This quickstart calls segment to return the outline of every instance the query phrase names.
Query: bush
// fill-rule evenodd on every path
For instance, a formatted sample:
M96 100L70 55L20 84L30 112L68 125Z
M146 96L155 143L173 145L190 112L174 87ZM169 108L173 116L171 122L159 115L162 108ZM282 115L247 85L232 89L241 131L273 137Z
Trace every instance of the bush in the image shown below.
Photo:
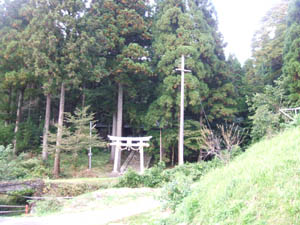
M129 187L133 188L138 187L152 187L150 188L158 187L162 187L166 183L173 181L177 176L181 175L185 177L189 177L193 181L197 180L211 169L221 165L221 161L216 159L211 161L198 163L187 163L183 165L170 169L165 170L165 164L161 163L149 169L145 170L145 173L141 175L131 169L128 170L123 176L119 178L119 183L115 186L120 187Z
M252 129L250 134L254 142L260 140L262 137L267 136L271 137L275 134L280 131L282 123L280 114L279 109L283 107L283 102L285 102L286 96L284 95L285 91L282 85L282 81L277 81L275 86L271 86L269 85L265 86L263 93L256 93L252 98L248 98L247 103L249 106L249 110L254 114L249 117L253 122Z
M32 210L34 214L41 215L43 215L56 212L60 210L63 206L63 202L56 199L49 199L51 200L33 201L31 203L33 207Z
M18 160L13 160L12 149L10 145L6 147L2 146L0 146L0 180L11 180L19 178L24 178L22 177L26 176L26 172L19 166Z
M164 175L165 164L163 163L159 163L159 164L145 171L145 172L142 176L143 186L154 188L152 187L158 187L162 185L167 179Z
M175 175L175 179L165 184L165 185L162 190L161 194L159 198L160 200L163 204L163 208L168 208L174 211L178 205L182 202L182 200L186 197L191 193L191 189L192 179L189 177L184 176L182 173L178 173L180 174Z
M35 178L48 177L51 175L51 171L44 166L41 160L34 158L26 159L25 155L23 154L20 155L16 157L13 156L11 145L5 148L4 146L0 146L0 180L11 180L29 178Z
M142 181L142 175L139 174L130 168L129 168L127 172L121 177L120 178L118 184L115 186L120 187L126 187L135 188L141 186L143 182Z
M145 170L145 174L140 174L130 168L128 170L123 176L119 178L119 183L115 186L120 187L129 187L134 188L143 186L144 187L158 187L162 185L162 184L166 179L163 174L164 168L165 168L165 164L163 163L159 163L159 164L149 169Z
M30 189L21 190L17 191L13 191L9 192L8 199L9 204L18 205L22 205L27 203L27 199L22 196L31 196L33 195L35 191L34 190L29 188Z
M25 122L20 124L20 127L18 132L17 133L17 151L18 153L27 152L33 152L33 149L36 153L40 153L41 137L43 128L36 125L33 121L29 120Z
M10 124L6 126L4 124L2 120L0 123L0 145L8 146L11 142L12 143L14 136L14 125L12 124Z
M35 158L31 158L29 159L24 161L20 163L20 166L26 170L27 172L26 178L48 178L52 175L51 172L50 168L46 168L42 161L39 159Z

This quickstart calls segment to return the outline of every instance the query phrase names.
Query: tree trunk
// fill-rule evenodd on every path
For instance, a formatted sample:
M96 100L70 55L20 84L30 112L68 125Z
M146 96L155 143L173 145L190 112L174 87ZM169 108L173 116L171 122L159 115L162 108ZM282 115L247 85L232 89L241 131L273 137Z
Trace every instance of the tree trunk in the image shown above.
M199 154L198 157L197 162L201 162L202 160L202 150L199 150Z
M65 87L63 81L61 85L60 102L59 112L58 123L57 135L56 144L56 149L54 163L54 167L53 171L54 177L58 177L60 173L60 145L62 136L63 124L64 109L65 93Z
M160 128L160 162L163 162L163 155L164 155L162 143L162 128Z
M174 166L175 164L175 147L173 144L172 148L172 152L171 165Z
M86 97L85 92L85 85L83 85L82 96L82 110L84 108L85 104Z
M113 117L112 130L112 136L116 136L117 124L117 113L115 113L117 112L113 113ZM110 163L113 163L114 162L115 152L116 146L111 146L111 152L110 159Z
M17 109L17 113L15 127L14 133L13 148L13 154L16 155L17 151L17 146L16 148L17 142L17 138L16 136L19 129L19 124L21 120L22 108L24 93L24 89L20 90L18 101Z
M46 105L45 122L44 127L43 140L43 144L42 157L43 161L46 161L48 157L48 136L49 128L50 118L51 100L51 96L49 92L47 95L46 101Z
M10 85L9 90L9 94L8 92L9 97L8 99L7 114L6 123L9 124L11 123L11 110L12 94L12 88Z
M121 137L122 135L122 122L123 104L123 88L122 84L119 83L118 86L118 101L117 118L117 125L116 136ZM121 152L119 152L118 163L117 170L120 171L121 163Z

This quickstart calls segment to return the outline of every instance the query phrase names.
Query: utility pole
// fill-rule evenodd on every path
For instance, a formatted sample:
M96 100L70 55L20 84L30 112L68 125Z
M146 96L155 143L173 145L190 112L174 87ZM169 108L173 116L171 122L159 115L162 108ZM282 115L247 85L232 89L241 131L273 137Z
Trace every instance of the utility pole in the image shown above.
M184 163L184 73L187 72L192 72L189 70L184 70L185 58L183 54L181 57L181 67L180 69L176 69L177 71L181 71L181 89L180 114L180 122L179 141L179 148L178 163L179 165L183 165Z

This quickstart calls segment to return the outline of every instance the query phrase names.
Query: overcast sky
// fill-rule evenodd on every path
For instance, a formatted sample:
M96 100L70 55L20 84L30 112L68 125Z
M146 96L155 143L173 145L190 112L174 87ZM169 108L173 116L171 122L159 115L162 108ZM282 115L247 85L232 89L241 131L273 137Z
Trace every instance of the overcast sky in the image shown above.
M235 54L241 63L242 63L251 56L251 41L255 31L260 28L260 22L262 18L266 13L270 9L276 4L280 2L280 0L212 0L214 4L217 11L219 24L219 29L223 35L226 43L228 44L225 50L227 54L231 53Z
M225 43L227 43L227 46L225 50L227 56L230 53L235 54L239 61L243 64L247 59L251 57L251 41L253 37L255 31L260 28L260 22L262 18L266 13L270 9L275 5L279 3L282 0L212 0L215 7L217 11L219 24L219 31L223 34ZM149 1L153 3L153 0Z

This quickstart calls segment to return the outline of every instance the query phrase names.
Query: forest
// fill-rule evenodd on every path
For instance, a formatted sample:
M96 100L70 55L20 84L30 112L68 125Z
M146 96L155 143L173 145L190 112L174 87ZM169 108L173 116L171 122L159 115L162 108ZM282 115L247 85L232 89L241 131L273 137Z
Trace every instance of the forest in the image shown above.
M222 152L244 151L245 147L256 142L265 137L271 137L285 127L287 119L280 113L280 109L300 107L300 0L284 0L268 11L261 22L261 26L254 35L252 43L252 56L242 65L233 54L226 56L224 52L226 45L218 28L218 15L211 0L155 0L153 4L145 0L6 0L0 2L0 145L4 146L0 155L0 160L5 161L4 150L9 149L14 157L26 154L43 162L46 167L51 168L51 176L60 177L60 155L65 152L76 158L80 152L86 153L89 145L93 145L93 151L108 151L107 143L107 135L124 136L153 136L147 153L154 156L155 163L160 160L160 144L163 151L163 161L170 166L174 166L178 160L178 152L180 100L180 72L176 71L180 64L181 55L185 55L185 68L191 71L185 74L185 86L184 157L186 162L207 161L216 156L223 157ZM6 168L0 168L0 180L7 178ZM89 137L90 120L94 131Z

